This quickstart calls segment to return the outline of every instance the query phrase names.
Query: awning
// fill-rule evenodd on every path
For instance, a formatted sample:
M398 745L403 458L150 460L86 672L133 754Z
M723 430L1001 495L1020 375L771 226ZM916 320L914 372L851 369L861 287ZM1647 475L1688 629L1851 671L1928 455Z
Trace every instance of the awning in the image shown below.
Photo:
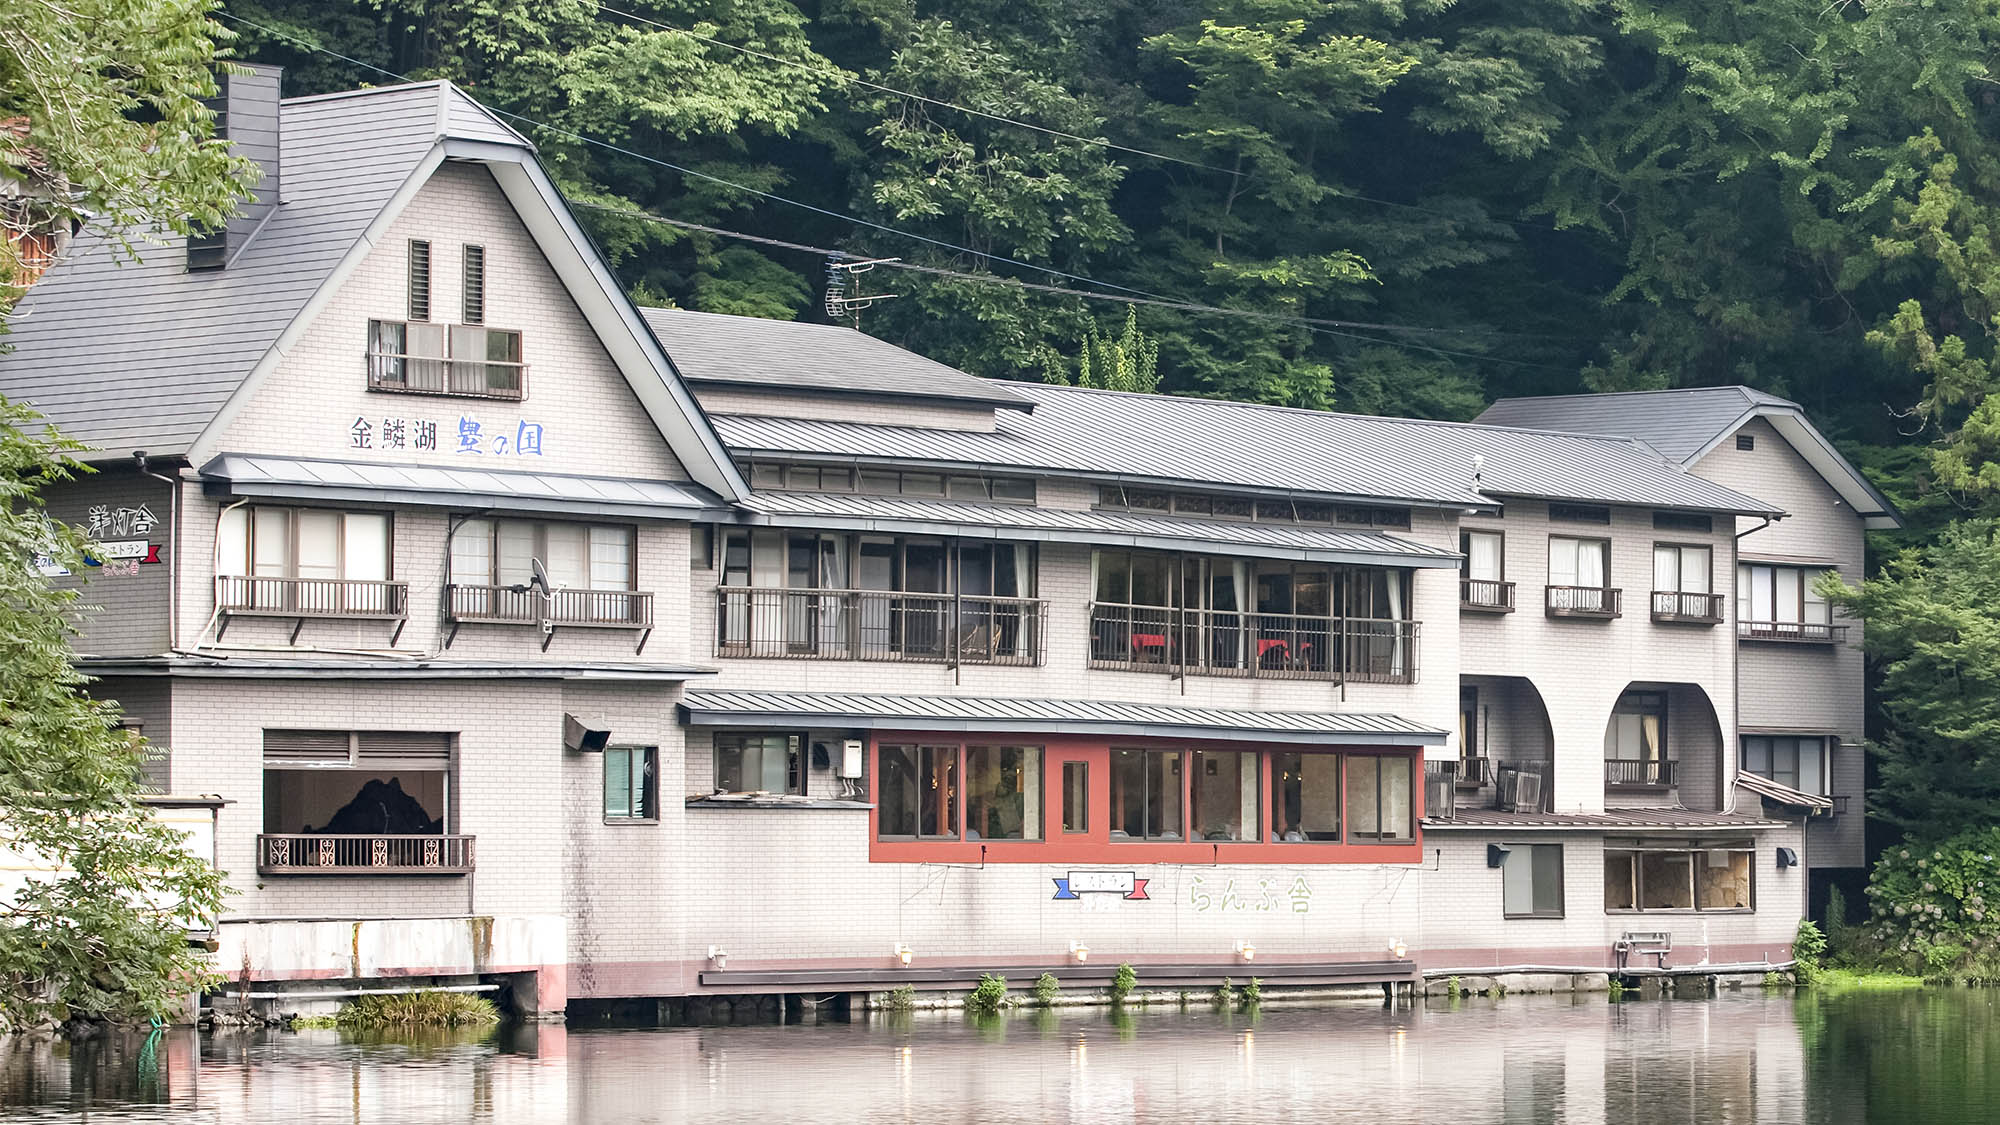
M1281 712L1189 707L1103 701L794 692L701 690L687 692L679 706L683 722L691 726L808 726L910 731L1070 734L1312 744L1414 747L1444 744L1446 733L1392 714L1353 712Z
M1795 808L1814 810L1832 809L1835 802L1829 797L1813 795L1752 773L1742 772L1737 775L1736 783L1739 787L1778 804Z
M1785 821L1750 814L1670 808L1610 808L1601 813L1510 812L1496 809L1458 809L1450 819L1424 819L1425 830L1580 830L1624 834L1640 831L1651 833L1697 832L1714 833L1736 830L1766 830L1789 827Z
M974 538L1083 543L1324 562L1435 568L1457 568L1459 552L1402 536L1369 530L1232 522L1085 510L829 493L758 493L742 501L752 523L777 526L908 534L945 534Z
M324 500L563 515L671 519L715 518L731 510L717 496L697 484L489 469L470 464L419 465L323 460L223 453L200 469L205 485L236 497Z

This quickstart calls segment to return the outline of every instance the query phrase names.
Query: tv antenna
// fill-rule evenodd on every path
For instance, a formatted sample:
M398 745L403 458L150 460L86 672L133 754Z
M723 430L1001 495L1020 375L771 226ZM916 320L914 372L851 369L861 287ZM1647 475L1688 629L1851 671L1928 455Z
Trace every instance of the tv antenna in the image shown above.
M860 291L859 276L880 264L899 262L897 257L852 261L836 257L830 257L826 268L827 280L825 304L826 313L831 321L851 320L852 326L858 330L860 326L860 313L877 302L892 299L900 295L891 293L865 294Z

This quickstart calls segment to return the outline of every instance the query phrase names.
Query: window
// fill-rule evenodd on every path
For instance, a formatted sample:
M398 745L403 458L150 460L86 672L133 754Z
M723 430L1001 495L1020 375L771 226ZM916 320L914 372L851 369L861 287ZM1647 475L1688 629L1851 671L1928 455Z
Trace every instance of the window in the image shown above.
M1557 503L1550 503L1549 508L1549 518L1553 521L1601 524L1606 525L1610 523L1610 509L1604 506Z
M1664 692L1628 691L1621 695L1616 704L1605 734L1604 754L1608 760L1658 762L1664 754L1664 727L1666 715L1666 696Z
M1090 791L1088 781L1089 762L1067 761L1062 764L1062 831L1066 833L1088 833L1089 827Z
M965 750L966 840L1041 840L1043 798L1042 749L1029 747L974 745Z
M873 495L910 495L1016 503L1034 503L1037 494L1036 481L1028 477L970 476L947 476L931 473L908 473L876 468L857 470L844 467L820 467L758 462L741 466L755 488L820 492L856 492Z
M1614 614L1617 608L1610 595L1608 577L1610 544L1607 540L1552 536L1549 540L1548 593L1550 609L1586 613Z
M407 322L372 320L368 322L367 361L370 390L519 400L525 397L525 365L522 358L521 332L469 324L428 324L414 320Z
M468 325L482 325L485 319L485 252L483 246L467 244L463 251L463 322Z
M408 319L412 321L429 321L431 313L431 243L426 240L411 240L408 245L408 288L407 307Z
M1738 845L1711 848L1683 849L1607 849L1605 853L1606 886L1605 903L1607 912L1644 911L1720 911L1753 909L1752 849Z
M703 524L692 526L690 537L690 554L691 568L697 570L713 570L715 566L715 528L711 525Z
M1111 751L1110 839L1184 840L1182 751L1115 750Z
M1710 593L1712 585L1711 550L1708 546L1687 546L1668 544L1657 544L1654 550L1655 592Z
M297 612L329 615L394 616L403 611L404 588L391 582L391 519L388 514L258 506L227 509L218 528L218 590L225 609Z
M1466 556L1462 600L1472 606L1512 607L1511 592L1505 585L1504 552L1504 538L1501 532L1468 530L1461 533L1461 551Z
M447 838L455 812L453 734L435 732L266 729L263 733L263 839L259 840L258 870L265 873L290 874L425 870L446 875L470 870L471 858L463 838Z
M1478 690L1476 686L1463 686L1460 691L1459 741L1461 760L1471 761L1479 758L1481 753L1478 722ZM1462 770L1461 777L1467 776Z
M1828 795L1827 739L1821 736L1759 736L1742 737L1740 763L1742 771L1763 777L1808 794Z
M877 799L878 835L883 838L928 839L958 839L958 746L881 746L879 751Z
M1259 821L1259 793L1258 754L1254 752L1197 750L1191 754L1190 799L1192 814L1192 839L1204 841L1254 841L1257 837Z
M1739 628L1748 635L1768 635L1801 639L1831 639L1830 610L1825 598L1814 591L1814 587L1828 568L1759 564L1740 564L1737 573L1737 596Z
M604 816L607 821L651 821L657 819L657 747L614 746L604 749Z
M805 736L795 733L718 733L714 737L715 784L718 791L805 795L806 787Z
M1560 845L1547 844L1517 845L1510 846L1502 862L1503 914L1509 918L1559 918L1564 916L1562 850Z
M1272 815L1271 842L1338 843L1341 838L1341 757L1330 753L1281 753L1271 754Z
M463 522L452 537L450 573L453 585L507 587L527 585L533 576L535 562L540 561L551 585L557 589L627 591L635 588L634 530L631 526L477 519Z
M1671 511L1655 511L1652 517L1654 529L1661 530L1693 531L1710 534L1713 530L1713 518L1706 514Z
M1411 758L1349 754L1346 772L1349 841L1399 841L1414 837L1413 769Z

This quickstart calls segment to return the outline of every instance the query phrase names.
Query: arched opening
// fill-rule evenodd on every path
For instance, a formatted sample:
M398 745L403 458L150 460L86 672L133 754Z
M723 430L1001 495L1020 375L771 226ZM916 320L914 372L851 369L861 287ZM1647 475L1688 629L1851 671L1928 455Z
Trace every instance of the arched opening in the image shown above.
M1459 804L1537 813L1553 808L1554 734L1542 692L1526 677L1469 675L1460 677L1459 759L1456 772Z
M1722 809L1724 790L1723 740L1719 720L1706 690L1696 684L1633 681L1617 697L1605 726L1603 752L1606 804L1618 807L1680 807L1705 810Z

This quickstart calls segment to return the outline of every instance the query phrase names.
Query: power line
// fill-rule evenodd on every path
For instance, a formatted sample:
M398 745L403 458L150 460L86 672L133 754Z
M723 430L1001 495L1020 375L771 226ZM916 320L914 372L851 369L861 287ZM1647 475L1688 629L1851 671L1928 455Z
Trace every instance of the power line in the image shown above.
M1504 365L1562 371L1571 369L1514 360L1337 330L1343 328L1398 332L1442 332L1580 340L1586 337L1564 337L1465 329L1418 327L1381 323L1343 321L1224 307L1164 298L1133 297L1038 284L992 274L977 274L893 260L872 260L872 266L1054 295L1299 326L1321 334ZM835 258L849 256L843 251L719 228L626 208L583 202L575 206L635 220L656 223L777 248Z

